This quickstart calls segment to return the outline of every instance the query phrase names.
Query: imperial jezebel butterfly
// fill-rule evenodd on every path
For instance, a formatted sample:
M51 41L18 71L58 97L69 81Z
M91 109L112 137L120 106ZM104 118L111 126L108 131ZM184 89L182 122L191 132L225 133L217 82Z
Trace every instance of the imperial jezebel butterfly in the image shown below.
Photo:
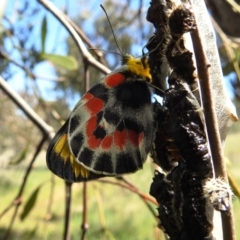
M128 173L132 173L142 168L143 164L146 159L152 143L155 129L153 110L151 99L151 91L148 82L151 82L151 76L147 58L135 58L130 55L125 54L123 57L123 62L122 66L109 74L87 92L77 104L71 113L69 118L60 129L52 140L47 151L47 164L50 170L60 177L68 181L74 182L91 180L106 176L116 176Z

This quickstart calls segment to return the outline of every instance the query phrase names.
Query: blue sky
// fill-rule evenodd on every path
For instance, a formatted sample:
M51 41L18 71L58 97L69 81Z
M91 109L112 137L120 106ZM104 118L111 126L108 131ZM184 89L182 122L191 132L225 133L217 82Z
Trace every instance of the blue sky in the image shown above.
M39 51L41 48L41 28L43 16L46 16L48 29L45 47L45 51L48 53L52 53L66 55L66 50L65 39L67 38L68 34L55 17L39 4L36 0L28 1L32 6L40 6L41 10L36 16L32 18L32 23L34 26L34 30L29 40L29 44L35 43ZM73 18L81 12L81 18L86 19L85 26L89 34L93 28L93 22L96 16L100 14L105 16L100 6L101 2L104 6L104 1L90 0L87 6L85 0L74 1L58 0L53 0L52 3L62 10L67 9L69 18ZM23 24L26 22L22 18L20 22L16 21L17 17L16 9L20 8L24 10L23 1L19 0L8 0L5 11L5 15L15 24ZM25 73L15 66L11 66L16 73L9 82L16 91L24 91L26 88ZM37 82L41 95L45 99L52 100L56 97L52 90L54 86L53 82L38 78ZM50 77L54 78L55 76L52 66L48 62L44 62L35 66L34 73L37 75ZM135 54L141 55L141 46L134 46L133 50ZM136 8L138 7L139 1L131 1L131 7ZM18 58L16 50L11 56L13 59ZM145 0L144 2L145 10L147 9L149 3ZM12 48L10 41L7 47ZM26 83L31 85L31 80ZM31 87L27 89L30 91ZM48 95L50 91L52 94ZM27 24L28 19L26 19Z
M45 51L50 53L54 50L55 53L66 55L66 50L65 39L68 35L65 29L61 27L59 23L52 14L47 11L42 7L41 8L40 15L39 13L36 19L32 18L32 22L35 27L30 39L29 43L37 43L35 44L40 50L41 46L41 28L43 16L46 15L47 19L48 26L48 30L45 47ZM24 72L17 67L13 66L13 69L16 70L16 73L9 83L10 83L15 90L20 91L24 91L26 85L25 76ZM34 70L35 74L40 76L55 77L55 75L52 67L48 62L44 62L37 65ZM22 5L22 1L13 0L9 0L6 6L5 15L9 17L14 23L16 20L16 11L15 9ZM43 80L40 77L37 82L43 98L51 98L48 100L53 100L48 94L49 90L55 85L51 81ZM65 1L61 0L59 1L52 1L57 3L60 9L63 8ZM38 4L37 1L33 0L30 4ZM58 44L54 46L56 38L58 39ZM17 52L13 52L12 53L17 55ZM10 57L14 58L14 54ZM8 46L11 46L10 42Z
M68 34L55 17L41 6L41 10L37 17L32 19L32 23L34 26L34 31L31 35L30 44L35 42L40 51L41 47L41 28L43 16L46 16L47 20L47 25L48 29L45 47L45 51L48 53L55 53L65 55L66 51L65 39L67 38ZM84 0L75 1L57 0L52 0L53 4L57 6L60 9L67 9L69 18L73 18L81 12L81 17L87 20L85 26L90 34L93 27L93 21L96 16L100 14L105 15L99 5L105 1L89 0L89 3L86 7L86 1ZM43 99L51 100L55 100L57 93L53 91L54 84L50 81L39 78L37 81L38 88ZM14 89L18 91L23 91L29 86L26 86L25 75L23 71L19 71L19 68L13 66L13 69L17 72L14 76L9 82ZM22 7L24 1L18 0L8 0L5 11L5 15L13 22L17 24L16 19L16 10L19 6ZM47 62L43 62L37 65L34 70L35 74L40 76L55 77L52 65ZM133 49L134 53L141 54L141 46L134 46ZM229 82L229 77L225 81L228 89L231 96L233 96ZM138 7L139 1L137 0L135 1L131 1L132 7ZM36 0L33 0L28 2L33 5L40 5ZM149 5L148 1L144 0L143 4L146 10ZM16 52L13 52L12 58L18 57ZM31 81L27 81L27 84L31 85ZM21 24L24 24L24 19L22 19ZM146 22L147 28L149 23ZM11 45L9 42L9 48Z

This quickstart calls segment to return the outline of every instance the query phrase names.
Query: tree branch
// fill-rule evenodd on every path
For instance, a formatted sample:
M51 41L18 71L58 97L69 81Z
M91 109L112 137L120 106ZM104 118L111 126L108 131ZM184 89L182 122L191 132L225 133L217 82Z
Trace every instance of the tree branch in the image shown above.
M10 223L4 238L6 240L10 238L12 227L17 215L19 207L22 201L21 202L21 198L27 182L27 180L32 169L33 164L35 161L42 148L44 144L47 139L47 137L48 136L44 135L38 145L30 163L23 178L23 180L21 186L17 195L14 199L13 202L15 204L10 203L9 207L5 208L9 210L11 206L16 206L11 219L10 222ZM4 213L7 213L4 210L2 214L0 214L0 217L2 217Z
M38 0L38 2L42 5L48 10L59 20L69 33L71 35L84 59L86 59L89 63L92 66L96 68L102 72L103 73L107 74L111 71L109 69L100 63L91 55L87 49L79 36L75 30L72 26L68 21L65 15L59 9L54 6L52 2L45 0Z
M157 207L158 205L158 204L155 199L155 198L152 197L148 195L143 193L138 189L135 187L118 182L106 179L99 179L96 181L103 183L107 183L119 186L123 188L125 188L137 194L143 199L156 205Z
M71 210L71 203L72 187L72 183L70 182L65 181L65 210L64 219L65 217L64 224L64 228L63 239L66 240L70 240L71 238L70 226Z
M200 86L205 119L208 136L216 177L221 177L228 183L227 173L223 155L223 151L221 143L221 140L224 141L226 136L222 136L222 140L220 137L220 133L221 129L218 124L221 120L222 115L217 119L216 111L221 109L215 109L218 103L216 98L213 98L213 85L216 89L217 85L223 85L221 68L218 53L217 54L215 39L212 30L209 26L209 17L203 1L193 0L193 6L195 7L197 30L192 32L193 44L197 65ZM232 240L236 239L235 234L233 211L232 206L227 214L222 212L223 234L225 240ZM221 87L216 94L221 98L228 100L229 99L224 92L224 86ZM225 110L227 110L226 103L223 102L223 111L226 111L227 120L225 124L231 119L231 114ZM211 83L218 76L218 82ZM201 15L196 15L200 13L201 11Z
M44 121L29 105L18 93L14 91L6 81L0 76L0 87L19 108L25 113L28 117L43 133L47 135L50 140L53 137L54 133L54 132L53 128L44 122Z

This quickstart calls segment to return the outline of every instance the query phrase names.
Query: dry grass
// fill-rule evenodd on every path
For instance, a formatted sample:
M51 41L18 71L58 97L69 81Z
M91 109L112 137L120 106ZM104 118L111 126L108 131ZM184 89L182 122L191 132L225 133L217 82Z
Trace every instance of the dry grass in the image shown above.
M141 199L136 195L125 189L122 189L116 186L93 182L88 184L88 217L89 229L87 235L89 239L129 239L130 235L134 239L142 240L147 239L161 239L156 237L156 230L157 222ZM21 221L18 216L13 228L12 239L44 239L49 240L62 239L64 215L64 184L62 180L56 177L56 185L51 217L48 221L47 209L49 203L50 185L51 174L47 169L45 165L45 153L42 153L38 159L30 175L23 198L23 202L26 201L33 191L42 183L44 183L40 191L36 204L34 208L24 221ZM17 167L9 169L0 169L1 176L0 183L1 194L0 199L0 212L9 204L17 193L24 173L24 168ZM240 187L240 149L239 145L240 137L240 131L234 131L234 133L229 134L226 145L225 155L227 159L231 160L230 165L228 162L228 168ZM82 184L73 184L73 190L71 227L72 239L79 239L80 229L82 218ZM147 162L143 168L145 169L127 177L143 192L148 194L153 172L151 163ZM235 198L233 203L235 212L235 218L237 235L237 239L240 239L240 200ZM0 239L2 239L7 228L13 211L11 209L0 221ZM24 203L20 208L19 215L22 213Z

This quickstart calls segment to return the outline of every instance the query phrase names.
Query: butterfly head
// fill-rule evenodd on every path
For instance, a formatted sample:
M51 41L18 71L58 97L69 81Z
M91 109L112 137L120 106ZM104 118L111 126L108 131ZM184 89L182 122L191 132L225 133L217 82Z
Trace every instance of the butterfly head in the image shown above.
M141 58L134 58L132 55L128 54L124 54L122 59L122 63L124 67L125 66L129 72L133 73L140 77L144 80L148 82L150 82L152 81L152 77L150 73L150 69L149 65L148 60L145 56Z

